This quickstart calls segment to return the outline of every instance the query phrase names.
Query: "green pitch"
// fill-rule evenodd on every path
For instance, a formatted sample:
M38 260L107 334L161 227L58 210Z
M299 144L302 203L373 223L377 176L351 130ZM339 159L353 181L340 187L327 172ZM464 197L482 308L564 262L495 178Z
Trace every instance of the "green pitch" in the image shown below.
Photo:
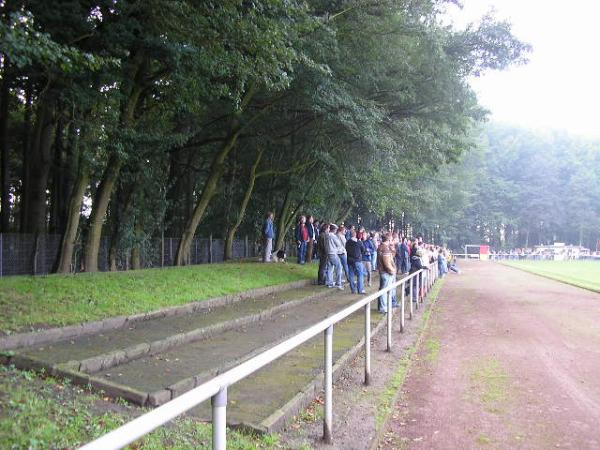
M600 261L504 261L503 264L514 267L540 275L596 292L600 292Z

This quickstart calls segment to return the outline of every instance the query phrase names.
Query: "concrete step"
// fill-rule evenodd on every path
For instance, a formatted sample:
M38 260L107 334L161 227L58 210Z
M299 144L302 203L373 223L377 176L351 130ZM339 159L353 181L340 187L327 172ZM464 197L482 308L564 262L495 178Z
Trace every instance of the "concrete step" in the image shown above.
M54 374L72 378L77 384L89 384L111 396L118 396L142 405L160 405L335 313L362 297L349 292L318 286L308 286L184 315L159 318L137 323L125 329L24 349L11 359L19 367L44 367ZM323 357L323 337L318 336L229 389L228 423L233 426L240 426L268 432L277 431L315 397L322 385ZM341 369L361 350L364 333L364 311L359 311L334 327L334 364ZM371 318L374 331L384 326L385 316L377 313L374 301ZM191 413L205 420L210 420L210 402L206 402ZM376 291L377 280L368 292ZM408 319L409 306L407 301L406 314Z
M192 342L172 348L166 351L142 357L97 373L96 377L128 386L139 392L147 392L149 405L159 405L204 382L218 374L242 362L342 309L361 297L346 290L343 294L338 290L329 290L321 288L326 295L297 304L273 316L268 320L258 321L245 326L227 330L213 336L209 339Z
M238 302L217 307L201 309L191 314L160 317L128 324L123 328L18 350L23 357L66 366L70 369L87 373L94 373L138 358L156 353L186 343L205 339L224 331L245 326L253 322L267 319L293 306L327 294L321 286L307 286L243 300Z

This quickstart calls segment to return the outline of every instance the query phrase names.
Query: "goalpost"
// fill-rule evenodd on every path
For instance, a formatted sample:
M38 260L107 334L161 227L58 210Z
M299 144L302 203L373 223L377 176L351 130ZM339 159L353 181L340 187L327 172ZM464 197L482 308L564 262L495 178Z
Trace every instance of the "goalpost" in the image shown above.
M464 246L465 250L465 259L469 259L470 257L475 259L486 260L489 258L489 245L473 244L468 244ZM476 248L479 252L475 254L469 254L468 251L469 248Z

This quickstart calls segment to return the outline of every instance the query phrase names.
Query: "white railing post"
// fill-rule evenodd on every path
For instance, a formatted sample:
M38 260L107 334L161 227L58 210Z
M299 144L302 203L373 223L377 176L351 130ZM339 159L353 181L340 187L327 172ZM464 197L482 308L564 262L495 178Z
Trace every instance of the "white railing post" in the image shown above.
M324 392L325 394L324 405L323 439L325 443L330 444L332 443L332 377L333 343L333 325L330 325L324 332L324 360L325 364L324 383Z
M212 438L213 450L226 450L226 417L227 395L227 387L223 387L218 393L211 397L212 411Z
M415 296L416 298L415 307L418 311L419 307L420 295L420 279L419 274L420 273L416 272L415 279L415 291L416 289Z
M409 300L410 308L410 312L409 319L412 320L413 318L413 294L414 296L413 289L414 289L413 286L414 279L412 278L410 279L409 280L409 296L410 296Z
M386 296L387 302L387 351L390 352L392 345L392 313L393 309L392 304L392 295L391 290L387 292L387 298Z
M365 307L365 344L365 373L364 384L369 386L370 382L371 367L370 360L370 350L371 328L371 306L369 302Z
M405 322L405 282L404 282L400 285L401 289L401 300L400 309L401 307L400 316L400 332L404 332Z
M159 407L146 413L122 426L83 446L79 450L118 450L133 442L203 402L211 398L213 419L213 449L226 449L226 415L228 387L236 383L323 332L324 336L324 403L323 440L330 445L332 441L333 413L332 385L333 355L333 326L363 307L365 311L365 384L370 383L370 340L371 336L370 315L371 302L376 301L383 295L387 294L388 318L388 349L391 348L391 320L393 312L391 288L387 286L388 291L382 290L373 293L288 339L234 367ZM406 282L410 283L409 289L410 319L413 317L413 296L418 283L412 279L418 276L420 271L394 283L394 288L401 285L402 293L402 311L401 326L404 330L404 315Z

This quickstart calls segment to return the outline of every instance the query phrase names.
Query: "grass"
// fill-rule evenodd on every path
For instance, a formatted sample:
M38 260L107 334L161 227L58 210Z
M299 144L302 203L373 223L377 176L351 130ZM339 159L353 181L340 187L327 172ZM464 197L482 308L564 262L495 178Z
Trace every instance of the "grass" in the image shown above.
M123 272L68 275L30 276L15 276L0 279L0 309L3 313L0 317L0 332L28 331L49 326L62 326L101 319L114 316L135 314L258 288L316 277L316 266L291 264L232 263L210 265L199 265L176 268L152 269Z
M100 436L124 423L145 410L120 402L110 402L99 396L65 382L31 372L0 367L0 440L2 448L9 449L75 448ZM211 448L211 425L185 418L175 420L168 426L162 427L133 444L129 448L149 450L162 449L186 449ZM269 449L280 448L278 435L267 435L261 436L227 430L228 449Z
M600 293L600 263L593 261L506 261L501 263L503 264L533 273L572 285Z

